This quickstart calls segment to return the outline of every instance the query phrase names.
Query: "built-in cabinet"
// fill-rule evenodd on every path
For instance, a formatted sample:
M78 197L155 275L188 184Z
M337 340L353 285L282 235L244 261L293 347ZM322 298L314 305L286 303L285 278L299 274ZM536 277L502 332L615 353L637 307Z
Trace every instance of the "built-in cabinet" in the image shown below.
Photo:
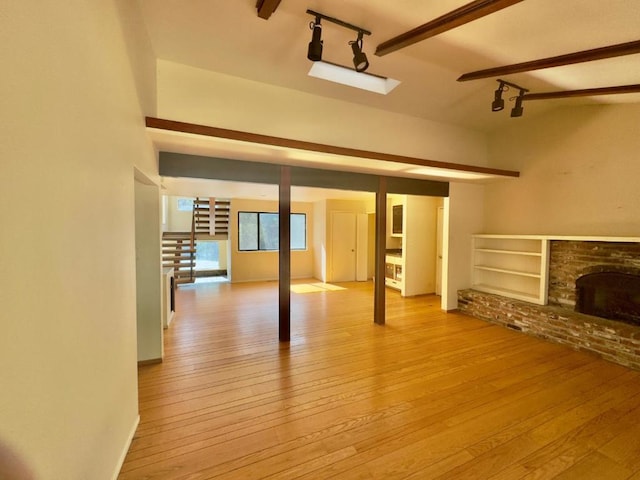
M481 291L505 296L542 305L547 304L548 279L549 239L538 236L478 235L473 235L473 244L472 288Z
M386 273L385 284L389 287L399 290L403 296L412 296L426 294L435 292L436 264L436 219L437 213L438 199L434 197L401 195L403 196L391 196L388 208L388 223L387 240Z
M387 254L385 262L385 284L390 287L400 290L403 288L403 260L401 255L393 254Z

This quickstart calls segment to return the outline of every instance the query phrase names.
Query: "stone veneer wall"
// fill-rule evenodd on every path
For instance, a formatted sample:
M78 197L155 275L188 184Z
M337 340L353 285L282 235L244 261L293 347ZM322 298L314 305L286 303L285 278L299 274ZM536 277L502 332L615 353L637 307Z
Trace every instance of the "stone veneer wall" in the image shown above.
M559 306L543 306L468 289L458 291L458 309L463 313L544 339L569 346L574 349L592 353L612 362L640 370L640 327L578 313Z
M458 292L459 311L469 315L541 338L595 354L609 361L640 370L640 327L574 312L575 302L575 282L581 275L606 270L638 274L640 270L640 243L562 240L550 240L548 305L543 306L468 289Z
M638 274L640 270L640 243L552 240L550 243L548 300L550 304L560 305L573 310L576 302L575 282L581 275L603 270L599 267L608 266L610 271Z

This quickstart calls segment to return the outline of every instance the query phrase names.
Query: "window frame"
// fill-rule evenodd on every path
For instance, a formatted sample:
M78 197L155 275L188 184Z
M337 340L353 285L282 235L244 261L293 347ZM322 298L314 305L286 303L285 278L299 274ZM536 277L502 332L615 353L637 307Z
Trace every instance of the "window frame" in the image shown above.
M279 212L255 211L238 211L237 219L238 233L237 248L238 252L279 252L279 237L278 240L278 248L274 249L260 248L260 221L261 215L277 215L279 220ZM240 230L240 218L241 214L254 214L257 216L256 235L255 242L258 248L256 249L242 249L240 243L241 239ZM308 248L308 237L307 233L308 229L307 218L307 214L305 213L292 212L289 216L300 216L304 217L304 248L295 248L291 247L291 251L306 251Z

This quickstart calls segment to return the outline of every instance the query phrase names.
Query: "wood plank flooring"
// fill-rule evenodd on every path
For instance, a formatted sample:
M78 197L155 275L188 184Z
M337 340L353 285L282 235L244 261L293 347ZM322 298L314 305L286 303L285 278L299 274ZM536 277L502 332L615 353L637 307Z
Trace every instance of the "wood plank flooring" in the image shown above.
M640 373L572 350L458 314L441 313L437 296L402 299L395 291L387 290L387 326L373 325L373 287L371 283L346 283L347 290L292 294L292 331L290 345L278 343L278 288L276 282L250 284L204 284L180 288L177 294L177 314L169 330L165 330L165 362L139 368L140 425L119 477L123 480L138 479L386 479L640 479Z

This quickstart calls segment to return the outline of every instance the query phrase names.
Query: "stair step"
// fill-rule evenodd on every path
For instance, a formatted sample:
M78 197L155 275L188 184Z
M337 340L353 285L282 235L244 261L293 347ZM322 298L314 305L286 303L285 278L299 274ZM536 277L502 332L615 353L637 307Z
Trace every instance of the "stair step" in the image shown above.
M166 268L173 268L174 270L174 276L178 277L183 276L189 276L192 269L191 267L182 267L179 265L168 264L170 265L162 265Z
M189 273L195 266L196 265L178 264L169 263L167 264L163 264L164 269L165 268L173 268L174 270L174 274L184 274L189 275Z
M181 284L194 283L195 277L194 278L194 279L187 278L183 279L179 279L177 278L174 280L176 284Z
M173 273L173 277L177 279L184 278L196 277L195 276L195 272L192 276L191 273L189 270L185 271L182 271L178 270L174 272Z
M195 258L191 257L190 255L186 256L174 255L163 255L162 257L162 261L165 262L183 263L186 261L192 262L191 261L195 262Z

